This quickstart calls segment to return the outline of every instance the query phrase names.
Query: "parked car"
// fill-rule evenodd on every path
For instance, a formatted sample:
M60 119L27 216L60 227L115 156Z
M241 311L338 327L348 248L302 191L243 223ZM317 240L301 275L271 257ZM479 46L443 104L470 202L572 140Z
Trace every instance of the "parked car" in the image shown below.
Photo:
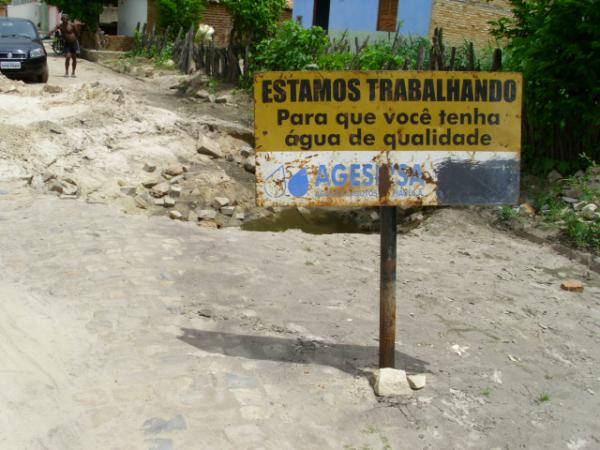
M0 17L0 72L8 77L34 81L46 83L49 75L47 60L47 54L38 31L33 22L23 19Z

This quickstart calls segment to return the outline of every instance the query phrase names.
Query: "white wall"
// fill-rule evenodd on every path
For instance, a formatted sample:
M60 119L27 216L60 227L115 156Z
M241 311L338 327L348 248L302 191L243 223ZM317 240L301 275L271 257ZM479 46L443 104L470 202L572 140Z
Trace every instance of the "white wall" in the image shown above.
M142 27L147 21L147 17L148 9L147 0L119 0L119 11L118 34L121 35L133 36L135 28L139 22Z
M54 6L49 6L48 19L48 29L51 30L59 23L60 23L60 19L61 15L58 9Z
M13 5L8 5L7 13L9 17L29 19L37 26L37 25L42 19L40 12L40 4L36 3L27 3L29 4Z

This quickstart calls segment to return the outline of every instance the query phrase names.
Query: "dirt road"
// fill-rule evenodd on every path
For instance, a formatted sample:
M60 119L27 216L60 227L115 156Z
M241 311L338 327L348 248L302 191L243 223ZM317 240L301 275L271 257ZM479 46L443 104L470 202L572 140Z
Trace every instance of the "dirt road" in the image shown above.
M391 401L377 400L368 381L377 361L378 236L339 234L316 236L293 231L281 233L249 233L233 228L213 230L159 216L123 213L135 210L116 179L134 185L144 176L143 163L151 156L162 166L183 161L213 174L218 163L195 152L195 138L176 123L191 120L175 98L154 106L157 87L83 62L78 80L50 78L64 90L56 94L41 93L41 86L26 86L21 93L0 94L0 264L0 448L13 449L418 449L592 449L600 447L596 413L600 391L600 276L550 250L496 230L470 210L440 210L417 229L399 238L397 366L411 373L426 373L427 386L410 397ZM73 178L83 195L57 197L42 178L48 170L58 177ZM583 294L560 290L562 280L571 277L585 281ZM114 108L119 87L126 103ZM215 179L206 179L200 188L214 189ZM90 89L89 85L101 73L101 85ZM53 61L53 73L59 73L60 61Z

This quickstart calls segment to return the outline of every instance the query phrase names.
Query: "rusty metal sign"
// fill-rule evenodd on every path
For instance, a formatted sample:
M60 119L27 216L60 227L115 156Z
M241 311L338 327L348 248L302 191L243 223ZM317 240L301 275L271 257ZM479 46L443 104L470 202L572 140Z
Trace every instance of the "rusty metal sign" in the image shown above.
M273 72L257 74L255 80L255 113L257 164L257 201L260 206L342 206L495 204L516 203L519 191L519 180L521 129L522 79L518 73L399 71L354 71L318 72Z

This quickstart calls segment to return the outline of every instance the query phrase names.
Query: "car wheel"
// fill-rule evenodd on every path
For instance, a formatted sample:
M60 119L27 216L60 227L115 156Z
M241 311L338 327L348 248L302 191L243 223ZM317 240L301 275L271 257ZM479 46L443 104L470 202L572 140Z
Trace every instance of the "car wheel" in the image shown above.
M49 77L49 73L48 66L46 65L42 73L38 76L38 80L37 81L41 83L47 83Z

